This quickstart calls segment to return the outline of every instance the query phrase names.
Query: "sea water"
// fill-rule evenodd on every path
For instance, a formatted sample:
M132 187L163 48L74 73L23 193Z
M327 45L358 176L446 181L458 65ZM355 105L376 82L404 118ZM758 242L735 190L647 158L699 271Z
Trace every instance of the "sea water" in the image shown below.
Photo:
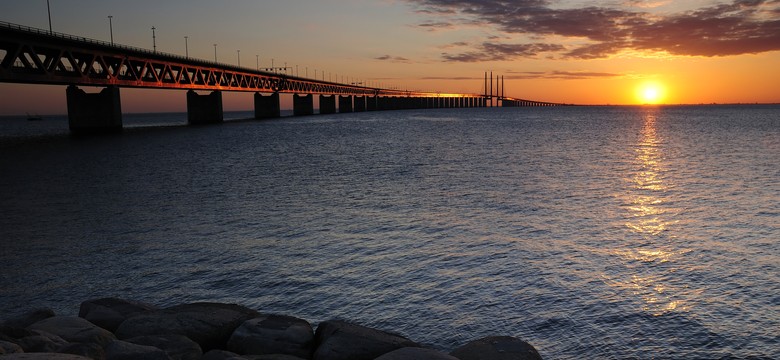
M267 121L238 121L212 126L187 127L185 114L126 115L124 134L93 137L69 137L64 117L33 122L18 118L0 118L0 313L9 316L37 307L49 307L64 315L75 314L81 300L112 296L149 302L162 306L199 301L237 302L264 312L293 315L316 323L339 318L395 332L445 352L484 335L512 335L532 343L546 359L705 358L780 358L780 106L667 106L663 107L575 107L412 110L296 117Z

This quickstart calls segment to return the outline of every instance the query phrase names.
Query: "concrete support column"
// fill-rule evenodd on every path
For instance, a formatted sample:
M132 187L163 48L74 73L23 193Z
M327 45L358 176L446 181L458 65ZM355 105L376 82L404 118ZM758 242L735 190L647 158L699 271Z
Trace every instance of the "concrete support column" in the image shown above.
M369 111L376 111L378 108L378 96L368 96L366 100L366 110Z
M349 96L339 96L339 113L348 113L353 112L353 100L351 95L347 95Z
M281 116L280 107L280 98L278 93L274 93L267 96L263 96L262 94L256 92L254 95L254 115L255 119L279 118Z
M294 94L293 97L293 110L294 116L298 116L313 115L313 95L311 94L304 95Z
M221 91L214 91L206 95L200 95L190 89L187 93L187 102L188 124L192 125L211 124L223 122L223 108Z
M320 103L319 112L321 114L332 114L336 113L336 99L335 95L325 96L327 95L319 95L319 105Z
M122 129L121 106L119 87L111 86L105 88L98 93L87 93L74 85L70 85L66 90L66 98L70 131L76 133L97 133L120 132Z
M357 112L362 112L366 111L366 96L355 96L354 99L354 111Z

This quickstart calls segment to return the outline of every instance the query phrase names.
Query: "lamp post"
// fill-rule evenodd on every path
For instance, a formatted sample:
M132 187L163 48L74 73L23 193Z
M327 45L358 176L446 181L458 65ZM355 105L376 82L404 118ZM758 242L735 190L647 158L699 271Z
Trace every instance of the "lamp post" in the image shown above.
M51 14L49 0L47 0L47 7L48 19L50 35L54 34L53 33L52 28L51 18Z
M237 66L240 67L240 50L237 50Z
M185 57L189 58L188 57L188 36L184 36L185 42Z
M256 70L259 71L259 55L256 54Z
M110 39L111 45L114 45L113 34L112 20L113 16L111 15L108 16L110 28Z
M213 44L214 48L214 58L215 60L213 61L217 62L217 44L215 43Z
M154 26L151 28L153 35L153 50L156 54L156 37L155 32L156 28Z

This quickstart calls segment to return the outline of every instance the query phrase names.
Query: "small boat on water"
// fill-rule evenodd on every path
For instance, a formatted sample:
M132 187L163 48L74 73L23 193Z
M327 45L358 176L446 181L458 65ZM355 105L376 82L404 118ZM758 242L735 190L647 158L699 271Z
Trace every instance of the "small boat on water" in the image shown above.
M43 120L43 117L39 115L35 114L31 115L30 113L27 113L27 120L30 121L36 121Z

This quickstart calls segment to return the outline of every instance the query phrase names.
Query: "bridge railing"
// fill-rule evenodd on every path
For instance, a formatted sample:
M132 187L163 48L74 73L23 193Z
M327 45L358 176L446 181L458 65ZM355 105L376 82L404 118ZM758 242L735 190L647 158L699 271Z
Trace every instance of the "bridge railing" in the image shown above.
M61 39L84 42L97 45L136 52L154 56L155 55L176 58L181 60L190 61L195 60L220 65L229 65L217 62L182 56L181 55L157 51L153 51L148 49L120 44L112 43L107 41L94 39L81 36L77 36L38 28L1 21L0 22L0 26L7 29L18 30L35 33Z
M426 91L412 90L388 89L343 83L337 81L329 81L321 80L282 73L274 73L192 57L186 57L181 55L151 50L144 48L113 43L106 41L52 31L8 22L0 20L0 31L7 33L31 34L40 39L48 38L54 42L64 41L77 43L81 45L95 46L106 52L125 53L131 53L137 56L158 60L164 65L172 60L178 62L177 66L185 64L226 69L242 76L247 75L254 76L275 77L286 82L292 81L302 83L308 83L329 86L333 85L343 89L355 89L358 93L365 94L372 93L393 96L442 96L438 93ZM18 55L12 63L12 67L26 70L37 69L34 63ZM55 60L61 68L71 72L74 70L70 61L62 61L58 56ZM484 97L484 95L476 94L448 94L444 96ZM52 79L45 79L46 74L40 74L45 78L34 81L44 83ZM86 61L88 67L92 67L96 60ZM98 64L102 68L104 64ZM83 76L85 74L73 74Z

